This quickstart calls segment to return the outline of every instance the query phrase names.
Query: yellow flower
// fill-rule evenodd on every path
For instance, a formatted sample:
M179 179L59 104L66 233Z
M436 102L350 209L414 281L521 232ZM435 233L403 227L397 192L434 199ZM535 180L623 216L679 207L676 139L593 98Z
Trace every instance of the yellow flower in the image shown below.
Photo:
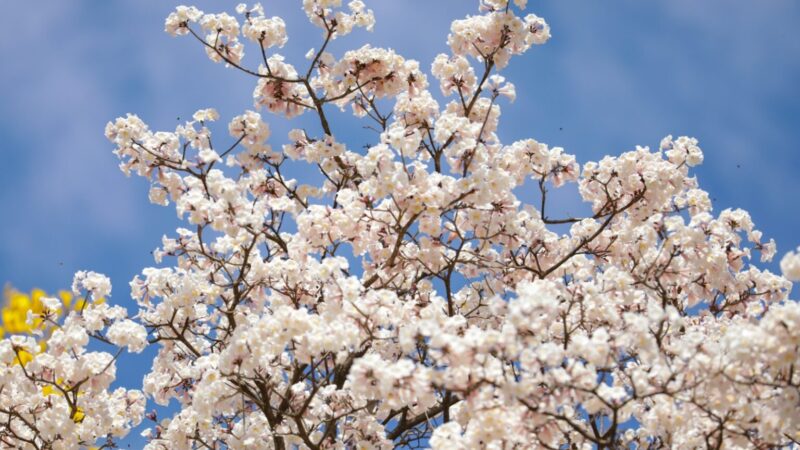
M34 288L31 292L30 296L31 300L31 305L30 303L31 310L35 313L42 313L44 309L44 306L41 299L47 295L45 293L42 289Z
M61 389L56 390L55 385L49 384L42 386L42 393L45 397L53 395L59 395L62 391L69 392L71 388L62 385L62 379L57 379L56 383ZM81 407L77 407L75 411L72 413L71 418L75 423L80 423L85 417L85 411ZM78 392L79 398L83 393Z
M59 297L66 308L69 309L73 298L73 294L68 291L61 290L58 294Z
M13 364L15 365L20 363L23 367L24 366L33 359L33 355L29 352L24 350L20 350L17 357L15 357Z
M79 423L83 421L85 414L82 408L78 407L77 407L73 415L72 414L72 419L75 423Z
M42 315L46 309L42 299L48 295L44 291L37 288L32 290L29 294L23 293L7 285L3 292L3 300L0 311L0 317L3 321L0 325L0 339L6 334L33 334L34 329L43 332L38 336L48 336L52 330L48 329L48 325L43 319ZM34 355L26 350L20 350L13 364L25 365L33 359ZM62 290L59 294L63 303L68 307L73 297L68 293ZM39 352L43 352L47 349L46 337L38 341ZM31 325L27 322L29 311L34 314ZM62 311L54 311L57 316Z
M27 311L33 308L33 304L29 296L12 289L6 288L4 294L6 306L2 307L2 319L4 327L9 333L26 333L30 332L30 328L26 323L27 315Z
M7 285L4 290L4 299L1 313L2 323L0 327L0 339L6 332L10 334L30 334L35 330L47 331L48 325L42 318L45 308L42 298L49 296L43 290L36 288L32 290L30 294L23 293ZM62 290L56 295L64 306L64 310L52 311L48 314L60 315L65 311L73 310L80 311L86 306L86 301L83 297L75 299L70 292ZM29 310L33 312L35 316L31 326L26 322ZM106 302L103 297L94 302L98 304Z
M43 396L47 397L48 396L53 395L56 393L54 387L51 385L44 385L42 388L42 392Z

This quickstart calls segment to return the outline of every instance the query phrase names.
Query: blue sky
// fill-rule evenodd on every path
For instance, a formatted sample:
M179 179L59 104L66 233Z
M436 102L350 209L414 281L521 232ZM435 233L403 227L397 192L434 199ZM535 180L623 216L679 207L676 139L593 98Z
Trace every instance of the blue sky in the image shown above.
M502 73L517 85L517 102L504 105L499 135L506 142L529 137L564 148L584 162L644 145L656 146L665 134L696 136L705 152L705 163L696 171L702 187L710 192L717 210L739 206L749 211L766 237L776 238L780 255L800 244L798 202L800 191L800 32L800 3L793 0L672 0L644 1L530 0L528 10L547 19L552 28L552 41L517 59ZM131 111L138 114L155 129L174 129L177 117L187 118L198 108L217 107L224 122L252 106L253 79L209 62L199 45L187 38L174 39L163 33L163 19L179 3L169 0L49 1L6 3L0 21L4 36L0 41L0 163L5 170L0 182L0 279L25 291L38 286L50 291L68 287L75 270L96 270L110 275L115 287L112 300L135 312L127 284L145 266L153 265L150 253L178 225L173 209L148 204L146 181L123 176L102 131L107 121ZM368 0L378 20L374 33L359 32L333 46L335 54L368 43L392 48L428 68L435 54L445 51L449 22L476 10L477 1L457 0ZM267 13L285 17L290 40L283 52L291 61L304 66L303 53L319 44L320 33L306 24L297 1L265 0ZM146 356L126 356L120 363L120 383L136 386L149 365ZM268 115L273 131L273 146L282 144L291 125ZM207 1L197 3L206 11L232 11L236 3ZM364 143L361 137L348 141L353 125L342 126L340 138L356 149ZM571 197L564 194L562 209L579 208Z

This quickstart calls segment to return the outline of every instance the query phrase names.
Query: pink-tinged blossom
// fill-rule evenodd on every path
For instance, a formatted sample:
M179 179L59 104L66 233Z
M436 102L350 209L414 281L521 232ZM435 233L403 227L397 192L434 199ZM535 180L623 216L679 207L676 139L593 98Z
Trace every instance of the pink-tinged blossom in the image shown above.
M165 31L173 36L180 35L184 35L189 33L188 24L196 22L202 17L203 12L192 6L178 6L175 11L168 16L165 22Z

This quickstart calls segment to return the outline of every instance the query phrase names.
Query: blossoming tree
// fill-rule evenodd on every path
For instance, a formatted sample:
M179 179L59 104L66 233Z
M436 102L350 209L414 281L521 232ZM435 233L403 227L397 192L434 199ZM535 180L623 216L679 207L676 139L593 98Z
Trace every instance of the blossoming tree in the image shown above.
M545 20L525 12L526 0L481 0L480 14L452 22L448 39L451 53L436 56L428 76L419 63L387 49L365 46L334 56L327 47L357 27L372 29L374 16L360 0L304 0L301 4L311 24L321 30L320 49L308 51L306 67L294 67L275 51L288 41L283 19L267 16L261 5L238 5L235 13L206 14L193 7L180 7L166 19L166 32L195 40L213 60L253 78L255 108L289 118L309 113L319 125L272 139L265 117L249 110L229 121L229 138L211 140L215 109L201 110L174 131L153 131L134 114L114 120L105 129L124 170L150 179L150 201L174 207L187 222L154 253L160 267L146 268L130 285L140 308L136 324L117 309L94 304L68 317L51 351L36 353L27 365L13 365L14 350L33 343L3 340L3 406L9 389L25 390L18 409L0 409L0 437L33 448L65 447L122 434L143 416L139 391L107 391L114 358L81 351L90 335L137 352L148 341L159 348L142 390L157 403L179 405L170 417L149 416L155 424L145 432L149 449L497 448L771 448L800 442L800 306L786 299L792 283L752 264L772 259L776 244L762 239L745 210L724 210L717 214L690 170L704 159L696 139L666 137L655 150L644 147L580 165L572 154L532 139L503 144L496 133L502 102L515 100L515 87L498 74L511 60L551 37ZM351 148L329 118L334 107L349 110L378 132L367 150ZM592 212L584 217L554 217L548 195L566 183L574 183ZM323 175L321 186L287 177L288 164L303 164ZM83 273L75 284L101 296L107 289L100 275ZM800 279L800 256L791 253L781 263L788 276ZM49 383L64 394L53 400L36 387ZM520 201L519 192L536 193L535 205ZM80 407L86 416L81 422L67 419ZM433 96L431 83L442 92L443 104ZM30 412L43 401L52 401L53 406ZM244 59L245 41L255 56Z
M108 389L115 377L115 362L124 347L137 352L143 350L147 342L146 329L127 318L126 310L118 306L110 307L103 299L112 291L109 278L93 272L80 272L75 275L72 291L76 295L86 292L86 297L77 298L62 290L57 297L47 297L43 291L36 289L29 296L10 289L6 291L8 305L3 307L3 329L12 335L0 341L0 449L44 449L105 448L113 446L115 439L126 435L131 427L142 421L146 399L140 390ZM113 354L87 347L91 339L116 348Z

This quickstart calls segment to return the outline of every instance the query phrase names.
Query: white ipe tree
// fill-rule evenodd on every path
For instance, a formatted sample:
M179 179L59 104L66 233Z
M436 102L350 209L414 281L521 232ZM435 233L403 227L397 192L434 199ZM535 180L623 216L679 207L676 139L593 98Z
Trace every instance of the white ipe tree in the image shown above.
M800 305L787 299L792 279L800 281L800 255L791 252L780 262L787 279L755 266L754 257L770 262L777 248L755 228L747 211L727 209L717 213L691 172L704 158L695 138L666 136L656 149L643 147L582 165L563 149L529 139L503 144L496 133L502 102L515 100L515 87L498 74L512 59L547 41L551 32L545 20L525 12L526 0L480 0L478 14L450 24L449 53L436 56L429 71L391 50L367 45L334 56L328 44L358 28L372 29L375 16L362 1L304 0L301 4L311 24L321 30L320 48L307 52L307 66L296 68L275 51L288 41L284 20L268 16L261 5L238 5L234 13L210 14L182 5L166 19L166 32L195 40L211 59L253 77L255 108L288 118L310 113L319 127L293 130L273 149L269 126L259 112L247 111L229 121L226 143L212 142L211 123L220 117L214 109L203 109L173 131L153 131L134 114L114 120L105 129L125 172L148 178L152 203L174 206L187 225L164 239L154 258L161 267L146 268L130 284L140 310L132 322L121 309L97 303L70 314L43 351L32 338L9 338L0 343L0 442L8 448L56 449L112 442L143 419L145 395L159 405L178 405L168 418L149 413L147 449L378 449L430 447L444 449L777 448L800 443ZM139 352L148 341L159 349L141 390L109 390L116 356L85 350L91 336ZM349 146L331 121L333 107L348 110L377 132L366 150ZM592 212L582 217L556 217L548 200L553 190L572 182ZM81 273L74 288L103 296L111 287L99 274ZM324 181L314 186L288 176L289 166L299 164L319 172ZM24 349L33 356L27 364L15 363L15 355ZM519 200L521 191L538 200L531 205ZM444 106L429 90L439 88Z

